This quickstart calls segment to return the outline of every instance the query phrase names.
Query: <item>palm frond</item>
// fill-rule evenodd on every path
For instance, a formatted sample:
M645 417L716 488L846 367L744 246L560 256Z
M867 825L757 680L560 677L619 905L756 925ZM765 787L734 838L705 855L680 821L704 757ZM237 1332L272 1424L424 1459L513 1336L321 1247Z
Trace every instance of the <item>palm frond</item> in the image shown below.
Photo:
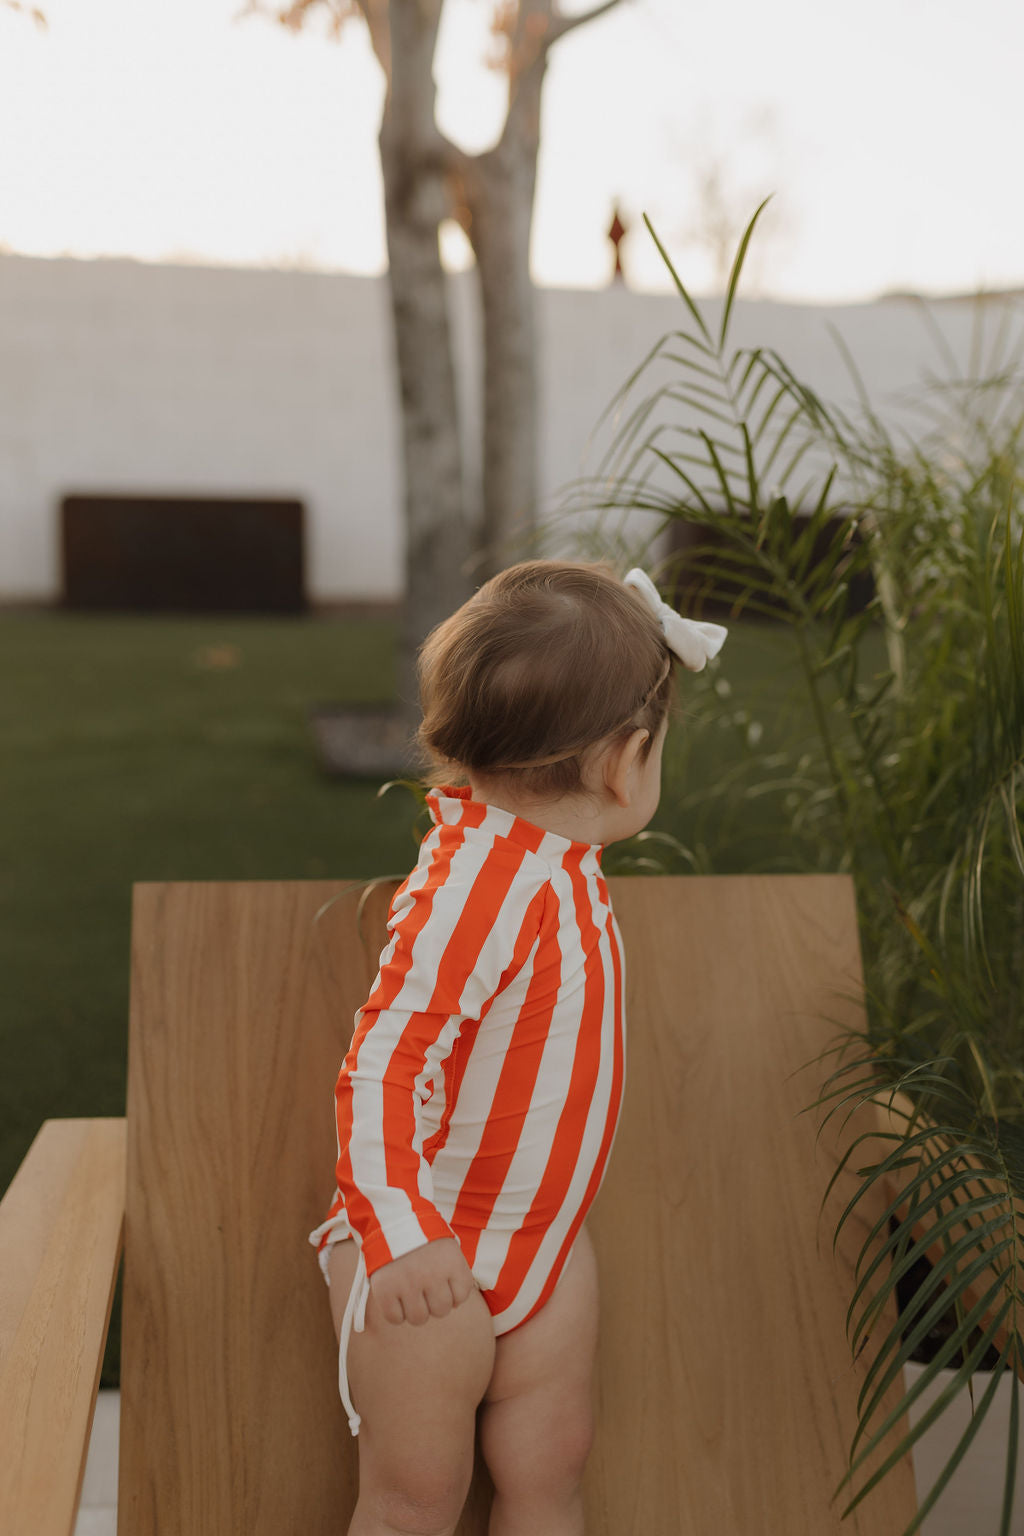
M882 1454L844 1514L852 1511L965 1386L990 1345L1000 1361L975 1416L912 1526L917 1529L966 1451L1008 1365L1013 1369L1013 1425L1018 1421L1024 1216L1024 661L1024 327L1004 323L986 360L981 312L967 378L929 308L921 309L940 363L915 397L900 397L897 425L874 407L845 339L833 334L856 388L856 414L826 402L770 347L729 345L741 276L762 203L737 248L720 319L711 325L651 230L685 308L684 324L647 353L615 401L613 441L588 505L650 514L660 530L683 521L696 535L666 573L694 602L723 601L732 613L780 621L796 649L814 739L761 741L756 700L732 699L722 720L737 738L737 760L711 784L686 790L698 832L680 856L682 867L708 869L735 831L739 806L758 799L778 806L793 845L788 868L850 869L855 879L866 979L867 1025L841 1035L813 1066L825 1076L812 1108L844 1133L865 1113L888 1113L888 1126L855 1137L832 1172L822 1209L842 1177L858 1179L834 1225L833 1248L869 1194L882 1214L867 1225L846 1318L852 1350L876 1346L864 1378L849 1468L836 1496ZM942 1310L952 1307L957 1324L914 1388L896 1402L903 1367ZM953 1380L910 1431L904 1418L946 1362L957 1360ZM897 1286L926 1251L932 1273L894 1325ZM1008 1534L1016 1474L1016 1443L1007 1452L1002 1529ZM632 852L647 867L675 856L669 847L646 843ZM867 582L872 592L862 609L853 594Z

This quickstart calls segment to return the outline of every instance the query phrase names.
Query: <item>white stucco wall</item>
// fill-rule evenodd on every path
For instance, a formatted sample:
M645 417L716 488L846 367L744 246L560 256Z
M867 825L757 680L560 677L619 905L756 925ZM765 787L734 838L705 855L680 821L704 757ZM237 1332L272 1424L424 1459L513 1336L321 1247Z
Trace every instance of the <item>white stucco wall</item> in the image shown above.
M41 260L2 254L0 258L0 599L49 600L60 596L58 503L68 493L289 495L307 504L307 587L312 601L398 597L401 577L400 459L387 292L384 280L333 274L149 265L120 260ZM638 295L620 287L601 291L543 290L538 295L541 330L541 471L544 502L554 505L563 486L580 474L596 421L625 378L660 335L683 322L682 302L673 296ZM892 301L835 309L741 302L733 325L736 342L776 347L799 375L829 398L852 398L850 378L827 325L832 322L845 338L877 403L941 363L915 301ZM451 284L467 444L479 415L474 368L474 277L468 273ZM952 349L966 367L977 317L969 303L946 303L934 311Z
M301 274L5 257L0 258L0 594L55 597L59 588L58 511L61 495L73 492L281 494L300 496L309 507L307 569L313 595L390 592L398 565L397 458L384 283Z

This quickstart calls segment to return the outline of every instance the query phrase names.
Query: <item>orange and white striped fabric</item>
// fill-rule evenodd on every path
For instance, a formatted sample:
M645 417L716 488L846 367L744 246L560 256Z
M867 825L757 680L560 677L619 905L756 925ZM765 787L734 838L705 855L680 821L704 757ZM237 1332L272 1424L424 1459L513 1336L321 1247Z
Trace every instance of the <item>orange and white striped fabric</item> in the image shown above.
M623 959L621 941L600 867L600 846L571 841L472 798L469 790L445 788L427 796L434 826L424 840L416 868L395 895L388 925L390 937L337 1082L338 1192L324 1223L310 1235L325 1274L329 1244L354 1235L367 1275L432 1239L456 1236L501 1335L523 1323L546 1303L604 1174L618 1118L624 1077Z

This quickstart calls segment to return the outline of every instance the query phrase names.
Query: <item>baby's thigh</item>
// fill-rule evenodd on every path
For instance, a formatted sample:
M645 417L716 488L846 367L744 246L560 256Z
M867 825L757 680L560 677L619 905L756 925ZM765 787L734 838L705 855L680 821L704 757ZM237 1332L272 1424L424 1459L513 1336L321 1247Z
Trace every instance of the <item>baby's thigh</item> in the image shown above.
M525 1469L539 1492L548 1481L574 1483L580 1476L593 1438L593 1374L598 1332L598 1284L596 1258L585 1225L578 1234L570 1260L548 1302L532 1319L496 1340L496 1358L481 1417L481 1446L497 1489L510 1491Z
M403 1511L452 1513L452 1524L465 1498L472 1473L476 1410L491 1377L495 1346L492 1318L479 1291L474 1290L466 1301L443 1318L432 1318L423 1325L391 1324L381 1316L371 1293L367 1307L365 1331L350 1335L347 1365L350 1394L362 1421L358 1437L361 1506L365 1501L402 1528ZM329 1262L332 1307L337 1335L356 1267L355 1243L335 1244Z

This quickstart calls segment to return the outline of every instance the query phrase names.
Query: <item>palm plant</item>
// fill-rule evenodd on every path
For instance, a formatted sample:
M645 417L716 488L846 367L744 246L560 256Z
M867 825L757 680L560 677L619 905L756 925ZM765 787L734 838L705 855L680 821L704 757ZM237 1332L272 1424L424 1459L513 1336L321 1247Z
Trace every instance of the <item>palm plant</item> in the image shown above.
M1005 335L984 379L935 378L920 400L921 426L897 431L884 423L862 390L857 418L823 402L774 352L731 344L737 287L760 207L743 235L721 305L698 305L649 226L683 303L683 324L642 360L614 401L610 443L597 476L576 487L569 506L648 516L651 539L682 521L695 545L663 566L662 581L684 580L691 607L727 592L732 611L780 619L791 634L816 731L810 741L788 741L757 722L755 702L736 711L746 725L744 754L716 787L704 787L706 831L700 848L673 847L686 867L714 868L715 827L743 797L767 797L790 834L789 869L849 870L856 884L866 983L866 1026L836 1039L830 1072L809 1110L847 1115L869 1102L890 1111L849 1209L879 1180L897 1181L900 1194L863 1244L848 1324L852 1347L859 1350L905 1273L929 1249L932 1272L880 1346L865 1383L843 1491L946 1364L957 1361L954 1379L843 1510L849 1514L967 1384L987 1350L998 1354L990 1383L954 1453L905 1535L917 1530L968 1450L1007 1368L1011 1371L1011 1419L1000 1532L1007 1533L1014 1504L1019 1382L1024 1365L1024 839L1024 372ZM879 1416L889 1388L941 1311L953 1306L957 1326L894 1412ZM699 714L720 705L712 674L694 706ZM835 1172L867 1154L858 1135ZM865 607L853 600L865 577L875 593Z

